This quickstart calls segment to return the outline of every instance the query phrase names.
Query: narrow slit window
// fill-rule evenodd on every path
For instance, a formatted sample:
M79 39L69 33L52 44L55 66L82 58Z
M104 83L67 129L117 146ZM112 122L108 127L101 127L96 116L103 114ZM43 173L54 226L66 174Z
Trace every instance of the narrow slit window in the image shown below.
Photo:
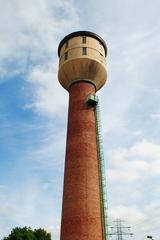
M65 49L68 48L68 41L66 41L65 45Z
M87 49L88 48L84 47L82 49L82 55L87 55Z
M82 36L82 43L85 44L86 42L86 36Z
M67 60L68 58L68 52L65 52L64 55L64 60Z
M103 62L103 56L100 52L100 61Z

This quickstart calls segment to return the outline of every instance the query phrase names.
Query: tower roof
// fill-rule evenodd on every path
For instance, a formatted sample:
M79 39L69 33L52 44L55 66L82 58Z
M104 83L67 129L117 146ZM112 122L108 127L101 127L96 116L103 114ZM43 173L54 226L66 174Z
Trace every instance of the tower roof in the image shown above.
M60 52L61 48L66 41L74 37L81 36L89 36L96 39L101 42L101 43L103 46L105 51L105 55L107 55L107 47L105 41L98 35L92 32L88 31L77 31L72 33L71 33L63 38L60 43L58 47L58 56L60 56Z

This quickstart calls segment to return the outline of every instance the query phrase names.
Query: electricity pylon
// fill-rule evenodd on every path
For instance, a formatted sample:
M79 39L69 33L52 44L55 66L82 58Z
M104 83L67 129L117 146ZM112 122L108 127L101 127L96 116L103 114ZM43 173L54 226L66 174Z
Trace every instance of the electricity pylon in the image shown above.
M122 237L127 235L129 236L133 236L133 233L130 232L131 227L122 226L122 222L124 222L120 219L117 219L113 222L115 222L115 226L111 227L111 230L114 232L107 234L110 236L116 235L117 236L117 240L121 240L125 239ZM125 232L124 229L128 229L128 232Z

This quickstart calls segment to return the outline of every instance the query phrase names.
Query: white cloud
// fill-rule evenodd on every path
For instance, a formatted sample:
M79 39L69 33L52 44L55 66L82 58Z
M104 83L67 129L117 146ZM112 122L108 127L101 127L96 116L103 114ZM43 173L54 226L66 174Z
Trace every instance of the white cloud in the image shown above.
M27 160L33 167L33 163L35 168L40 168L45 169L45 168L49 169L55 167L59 168L60 167L61 167L61 171L63 170L63 166L62 165L64 161L65 156L65 147L66 131L62 128L58 127L54 122L54 124L50 124L47 131L45 128L45 132L44 134L41 138L39 142L38 147L33 149L33 148L28 150L27 156Z
M130 226L131 228L131 233L132 231L134 235L133 237L138 240L146 238L148 235L152 235L155 239L156 238L158 237L160 232L159 229L159 219L160 213L159 208L160 210L160 205L155 202L151 203L153 204L147 206L147 207L142 208L138 208L138 207L134 205L128 206L124 205L120 205L114 206L115 207L109 209L110 222L109 223L110 226L114 226L114 224L112 221L119 218L124 220L124 222L122 222L122 227L125 227ZM130 233L126 230L128 229L123 229L124 231L122 232Z
M136 220L140 218L142 219L146 216L135 206L131 206L117 205L119 206L115 206L109 210L109 213L110 219L114 220L115 219L119 218L123 219L128 222L132 222L132 223Z
M33 69L29 74L28 77L28 81L31 86L34 90L32 90L33 94L30 100L27 101L31 101L25 105L25 108L30 108L34 110L36 112L50 117L54 117L65 111L66 112L68 100L67 95L68 95L66 91L61 87L58 81L55 67L45 65L47 66L38 66Z
M1 237L3 237L10 233L13 228L19 226L19 227L30 226L34 229L35 228L43 228L50 232L58 239L59 229L58 230L60 215L60 208L56 206L59 200L57 193L56 195L57 189L56 184L52 181L47 185L51 185L49 191L48 191L42 187L47 183L39 181L40 180L36 176L30 175L30 179L28 179L25 183L23 178L23 184L20 186L16 186L16 188L11 189L11 185L6 191L2 199L2 195L0 192L0 201L1 205L0 210L0 227ZM49 227L54 225L54 228ZM55 193L54 191L53 187L55 189Z
M66 103L65 93L64 92L57 82L57 76L58 58L57 53L58 43L65 34L79 27L79 19L76 13L76 9L72 0L68 1L63 0L59 1L44 0L30 0L26 1L20 0L15 0L9 3L7 2L0 2L0 21L0 30L1 34L0 39L0 81L2 82L16 75L20 75L29 80L30 84L30 92L27 87L23 90L29 92L26 106L41 114L51 117L55 113L63 112L63 107Z
M153 176L159 175L160 171L159 163L160 153L160 145L154 143L144 139L144 140L141 141L134 144L134 145L127 149L123 148L119 149L109 153L111 161L110 159L111 168L109 173L108 174L109 179L112 181L129 181L133 182L141 179L148 178L152 177Z
M134 222L133 229L135 233L135 237L138 239L141 239L147 236L147 235L151 235L152 237L156 239L159 235L160 232L159 227L160 205L160 204L155 201L153 201L153 202L145 207L144 208L144 217L134 220Z
M130 206L134 205L137 206L142 202L144 208L151 204L152 199L156 198L159 204L158 195L159 197L159 185L155 179L159 178L160 170L159 161L159 157L160 145L154 143L145 139L142 140L134 144L134 145L127 148L122 148L116 149L112 151L108 154L108 164L109 166L106 173L107 177L108 187L109 205L112 209L116 206L122 205L125 206L127 205ZM142 208L140 212L143 212ZM119 196L117 200L117 196Z
M160 113L154 113L151 115L151 119L152 118L155 120L160 120Z
M2 192L2 185L0 188L0 232L1 236L7 235L13 227L26 225L34 228L43 227L52 231L54 239L58 239L61 201L61 194L62 176L59 180L59 168L57 172L59 181L53 172L52 178L47 175L47 183L46 180L46 169L51 169L54 164L60 165L63 162L56 159L64 160L64 151L65 131L62 133L64 121L59 118L66 114L67 93L60 85L57 78L58 59L57 52L59 42L68 32L76 30L80 27L78 15L76 13L76 9L72 0L53 0L27 0L15 0L11 1L0 1L0 83L9 80L16 76L20 76L24 81L22 91L25 101L24 108L31 109L37 113L48 117L48 121L42 123L47 127L41 127L39 121L36 126L26 123L26 126L21 128L17 126L18 138L23 132L26 138L33 129L38 129L41 133L38 141L35 135L34 140L38 142L38 146L30 140L30 144L26 139L24 152L19 163L17 159L19 156L17 152L16 162L11 172L16 176L13 182L9 183L10 187L6 190ZM14 136L14 141L16 137L13 130L13 123L8 122L11 126L9 130ZM55 120L51 125L49 119ZM64 170L61 165L61 172Z
M59 225L55 226L54 224L54 226L52 225L47 228L49 233L50 232L51 232L53 239L59 239L60 237L60 226Z
M129 169L121 169L123 170L119 169L113 169L115 170L110 170L107 175L108 175L108 178L112 181L117 181L115 182L119 181L124 182L124 181L131 182L137 181L141 179L142 177L143 176L139 174L139 172L134 171L131 169L127 170Z
M5 60L7 58L13 59L14 58L22 60L25 55L31 59L38 61L38 58L42 58L47 55L50 56L57 51L56 45L57 41L57 35L64 32L68 25L68 31L73 25L73 18L74 20L74 24L78 26L78 19L74 5L73 1L67 1L63 0L59 1L54 1L46 0L48 1L38 0L28 0L27 2L22 0L15 0L9 3L7 2L1 2L1 18L0 29L2 34L0 40L1 40L0 51L1 60ZM59 16L56 14L59 10Z
M155 160L160 158L160 145L156 144L144 139L140 142L136 143L130 150L132 155L137 155L142 158L146 158L150 161Z

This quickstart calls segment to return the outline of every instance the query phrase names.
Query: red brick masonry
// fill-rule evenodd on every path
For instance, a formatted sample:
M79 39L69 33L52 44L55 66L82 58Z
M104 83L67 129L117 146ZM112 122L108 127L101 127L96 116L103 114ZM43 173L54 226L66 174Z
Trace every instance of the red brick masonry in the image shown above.
M69 103L68 126L67 139L66 154L65 167L64 186L61 231L61 240L102 240L102 230L100 206L99 181L98 170L98 162L97 153L96 134L95 117L94 108L87 108L85 103L89 95L95 93L95 89L92 84L85 82L79 82L72 85L69 92L70 94Z

